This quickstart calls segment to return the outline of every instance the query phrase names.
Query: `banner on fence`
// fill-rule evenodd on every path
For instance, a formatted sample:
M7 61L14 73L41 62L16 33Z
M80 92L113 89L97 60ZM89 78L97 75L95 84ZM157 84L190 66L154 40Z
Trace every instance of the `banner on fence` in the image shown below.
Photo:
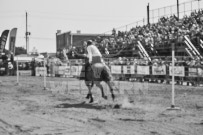
M31 70L19 70L19 75L22 76L31 76L32 74ZM40 76L40 75L39 74L39 76Z
M67 67L68 66L58 66L58 74L61 75L65 75L65 73L68 74L66 73L70 73Z
M137 66L137 74L144 75L149 75L149 66Z
M37 67L35 68L36 72L36 76L44 76L44 72L46 76L47 74L47 69L43 67Z
M64 69L64 74L63 75L71 77L72 76L71 73L71 68L69 66L65 66L67 67Z
M184 77L185 75L185 70L183 66L174 66L174 76L180 76ZM169 66L169 75L172 76L172 66Z
M121 74L121 66L116 66L112 65L111 68L112 75L113 74Z
M152 66L152 75L166 75L166 66L164 65L160 66Z
M203 77L203 68L198 68L198 75L199 77Z
M196 68L189 68L188 72L188 76L193 77L197 77L198 75L198 69Z
M126 74L135 74L135 67L131 65L127 66L123 66L123 73Z
M72 76L78 76L79 74L79 67L77 66L71 66L70 69L71 69L70 72Z
M71 70L70 66L58 66L58 68L56 68L57 72L56 70L56 74L60 75L67 76L71 77L72 76L71 71Z

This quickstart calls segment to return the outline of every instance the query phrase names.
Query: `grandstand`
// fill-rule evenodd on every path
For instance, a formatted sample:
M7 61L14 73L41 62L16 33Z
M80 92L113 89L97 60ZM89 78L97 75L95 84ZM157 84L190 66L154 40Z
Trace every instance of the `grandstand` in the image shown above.
M139 52L142 53L141 49L139 46L140 44L147 53L148 53L149 57L159 56L164 57L171 56L171 43L175 43L176 56L188 56L193 58L197 57L201 58L203 53L203 49L201 45L202 44L203 34L202 28L203 26L203 20L201 20L203 15L203 11L201 10L196 12L192 12L190 16L185 16L178 20L175 15L168 17L162 17L157 23L145 25L141 27L137 27L133 28L129 31L123 32L119 32L121 31L116 32L114 37L110 39L102 39L106 42L97 43L99 47L104 46L109 50L110 54L114 54L117 51L122 50L118 56L123 57L138 57ZM139 55L142 57L145 55Z
M151 61L154 58L171 58L171 48L172 50L171 44L174 43L175 45L175 56L181 60L185 58L194 59L202 59L203 53L203 11L199 6L195 9L186 10L179 12L183 15L180 17L175 14L176 13L171 12L170 14L166 13L163 15L158 18L156 23L150 23L132 27L131 26L130 30L121 31L117 29L113 29L111 33L107 36L94 36L88 37L81 39L75 39L75 43L78 45L71 44L76 47L76 50L81 50L82 41L90 39L93 39L98 47L105 57L117 57L115 58L121 57L146 58ZM153 16L148 19L154 21L155 17ZM188 4L194 5L195 1ZM179 5L187 5L187 2ZM108 55L105 52L105 50L109 52ZM69 56L73 58L71 54L69 52ZM78 52L83 53L83 50ZM167 9L165 6L163 9ZM57 34L59 36L63 34ZM60 46L65 46L66 42L65 44ZM57 41L58 44L58 38Z

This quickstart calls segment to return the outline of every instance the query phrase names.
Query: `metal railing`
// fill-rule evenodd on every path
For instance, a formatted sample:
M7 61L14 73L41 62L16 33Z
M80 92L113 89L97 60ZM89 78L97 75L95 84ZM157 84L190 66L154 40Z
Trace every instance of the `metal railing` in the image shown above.
M174 15L178 16L177 9L177 5L170 5L172 6L168 6L156 9L150 10L150 21L151 23L155 23L157 22L159 18ZM186 15L188 16L192 12L197 11L201 9L202 9L203 5L203 1L199 0L192 0L192 1L181 3L179 5L179 18L181 18Z
M169 6L163 7L155 9L150 10L149 17L150 23L157 23L159 19L159 18L164 17L170 17L172 15L176 15L177 17L177 5L171 5ZM203 1L199 0L192 0L192 1L181 3L179 5L179 18L181 18L186 15L188 16L191 15L191 12L198 11L203 9ZM120 31L129 31L131 29L136 27L137 26L142 26L147 24L147 18L144 18L142 19L128 24L115 28L115 30ZM107 32L105 32L105 34L113 32L111 30Z

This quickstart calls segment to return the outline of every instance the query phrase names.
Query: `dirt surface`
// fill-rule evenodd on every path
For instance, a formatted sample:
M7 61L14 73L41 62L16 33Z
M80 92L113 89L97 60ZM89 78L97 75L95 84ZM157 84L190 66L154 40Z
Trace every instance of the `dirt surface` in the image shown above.
M109 100L102 99L99 88L94 87L92 91L94 96L94 103L89 104L85 98L87 90L83 82L72 78L46 78L46 87L43 81L44 77L23 77L19 78L19 84L16 83L16 77L0 77L0 135L203 135L203 87L198 87L175 85L175 105L179 106L181 110L167 110L167 107L171 107L171 85L165 84L130 82L115 82L120 91L115 91L116 96L116 100L112 101L109 91L105 84L103 85Z

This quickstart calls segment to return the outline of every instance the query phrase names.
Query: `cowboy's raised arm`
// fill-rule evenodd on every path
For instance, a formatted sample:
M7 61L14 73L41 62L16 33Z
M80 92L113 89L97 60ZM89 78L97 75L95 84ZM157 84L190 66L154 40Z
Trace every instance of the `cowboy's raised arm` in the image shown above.
M74 49L74 53L78 56L83 57L87 57L87 54L81 54L77 53Z

